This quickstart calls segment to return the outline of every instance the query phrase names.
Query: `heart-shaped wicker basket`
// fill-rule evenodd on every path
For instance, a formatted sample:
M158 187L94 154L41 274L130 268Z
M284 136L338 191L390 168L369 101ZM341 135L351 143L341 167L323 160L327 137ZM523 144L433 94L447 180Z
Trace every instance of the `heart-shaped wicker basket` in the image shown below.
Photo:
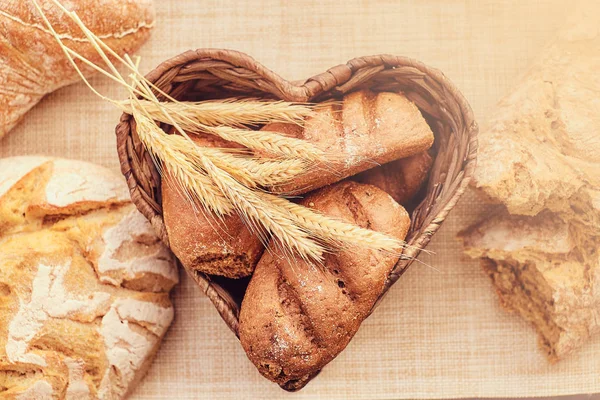
M424 248L464 192L475 168L478 130L471 107L457 88L439 71L409 58L386 55L360 57L330 69L301 83L293 83L285 80L247 55L236 51L215 49L200 49L186 52L162 63L146 77L161 90L180 100L202 100L241 96L274 98L298 102L317 102L333 98L339 98L345 93L362 88L369 88L374 91L401 91L418 106L435 134L433 152L435 159L426 188L411 216L412 224L406 240L410 245L392 271L379 301L419 254L418 248ZM127 180L133 201L139 210L149 219L160 238L168 245L169 239L164 225L161 204L161 178L150 156L137 136L133 119L129 114L123 114L116 129L118 152L122 172ZM192 277L215 306L223 319L233 332L238 336L238 315L248 279L233 280L197 273ZM296 390L305 385L308 381L283 389ZM171 126L160 125L167 132Z

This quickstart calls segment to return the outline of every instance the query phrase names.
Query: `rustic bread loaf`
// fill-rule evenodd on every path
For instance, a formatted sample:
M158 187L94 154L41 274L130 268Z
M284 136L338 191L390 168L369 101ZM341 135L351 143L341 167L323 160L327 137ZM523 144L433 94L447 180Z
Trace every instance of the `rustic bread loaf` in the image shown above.
M373 167L420 153L429 149L434 141L434 136L429 126L414 103L409 100L402 94L388 92L374 93L366 89L345 95L340 105L335 103L318 109L313 117L307 118L303 128L294 124L271 123L262 129L307 140L320 149L336 157L329 165L319 165L310 172L289 183L271 188L274 192L287 193L304 193L335 182Z
M339 253L326 255L323 267L312 265L297 257L290 258L273 246L273 250L265 252L257 266L244 297L240 314L239 334L242 345L250 359L265 377L289 389L300 387L344 349L369 313L382 291L387 277L397 260L397 256L369 250L349 250ZM354 224L388 234L399 239L404 239L410 224L407 212L389 196L376 187L349 181L345 181L317 191L307 196L301 203L329 215Z
M127 187L120 178L101 167L82 162L40 157L15 157L0 160L0 399L123 399L144 375L173 317L173 309L168 293L178 280L178 274L171 255L154 234L150 225L129 201Z
M390 195L397 202L405 206L409 203L421 188L426 180L433 162L432 158L428 152L423 152L413 156L397 160L363 172L351 178L352 180L373 185L381 189Z
M240 217L234 213L221 219L204 209L201 205L192 203L184 192L169 175L165 174L162 181L162 196L163 216L169 239L170 248L189 272L193 275L196 271L233 278L240 278L251 274L264 249L263 244L257 236L251 233ZM225 141L213 136L203 136L191 135L192 139L200 146L228 148L239 147L237 144Z
M580 346L592 335L599 332L600 288L599 280L600 268L597 249L600 241L600 115L598 106L600 55L600 35L597 18L600 6L597 2L583 2L553 42L549 44L512 92L502 100L479 137L478 167L474 176L474 185L486 199L499 204L503 211L501 215L491 220L487 216L462 234L467 254L481 258L484 269L491 276L503 303L534 324L540 335L540 343L552 361L561 358Z
M79 77L55 39L51 35L32 1L0 0L0 138L13 128L21 119L25 113L41 100L43 96L59 88L78 81ZM154 23L154 10L152 0L130 0L125 2L118 0L107 0L100 2L93 0L71 0L63 3L68 9L76 12L86 26L114 50L121 55L135 52L147 38ZM38 0L50 22L68 46L84 57L100 65L102 61L94 49L87 41L82 31L49 0ZM84 70L89 75L92 71L87 66Z

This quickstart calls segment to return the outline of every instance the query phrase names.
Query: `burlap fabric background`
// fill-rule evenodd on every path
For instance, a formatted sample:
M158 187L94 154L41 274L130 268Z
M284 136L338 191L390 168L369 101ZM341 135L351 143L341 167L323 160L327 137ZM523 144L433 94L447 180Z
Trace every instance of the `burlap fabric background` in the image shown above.
M402 277L373 315L366 321L348 348L299 394L287 394L260 376L209 302L185 275L174 294L177 316L151 370L132 398L136 399L265 398L379 399L532 396L600 392L600 337L572 357L550 366L538 350L534 331L518 317L504 313L477 263L463 259L454 233L485 212L472 195L465 196L428 248L437 254L422 257L423 264L416 264ZM508 90L560 24L571 2L562 0L524 0L323 1L279 1L157 0L157 26L149 43L141 50L143 72L167 58L196 47L218 47L242 50L289 79L302 79L360 55L388 53L413 57L443 70L462 90L471 103L479 121L483 122L497 100ZM113 131L120 113L92 95L81 83L50 95L27 116L24 122L0 143L0 156L43 154L89 160L118 170ZM113 97L120 98L125 94L106 79L94 78L94 84Z

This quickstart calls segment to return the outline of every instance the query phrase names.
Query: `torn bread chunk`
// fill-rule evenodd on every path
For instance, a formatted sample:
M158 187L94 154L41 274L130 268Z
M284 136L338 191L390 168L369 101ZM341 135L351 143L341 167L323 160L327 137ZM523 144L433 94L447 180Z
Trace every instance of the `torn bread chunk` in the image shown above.
M594 334L600 332L600 258L597 249L598 239L578 237L579 233L567 223L552 213L545 212L533 217L509 215L505 210L497 214L471 227L460 234L467 254L474 258L480 258L483 269L490 276L503 305L509 310L516 312L534 325L539 334L539 343L552 362L559 359L582 345Z

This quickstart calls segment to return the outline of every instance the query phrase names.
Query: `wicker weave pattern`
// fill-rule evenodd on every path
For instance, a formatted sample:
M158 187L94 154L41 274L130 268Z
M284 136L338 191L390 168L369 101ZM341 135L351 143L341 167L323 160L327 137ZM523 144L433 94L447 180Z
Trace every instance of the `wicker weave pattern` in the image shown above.
M146 77L161 89L179 100L203 100L245 95L275 98L298 102L319 101L339 97L349 91L366 88L376 91L401 91L417 105L429 123L435 135L434 152L435 160L423 199L412 215L412 223L406 242L412 246L424 248L466 189L476 164L477 140L477 126L471 108L461 93L441 72L409 58L386 55L371 56L356 58L345 64L336 66L302 83L293 83L285 80L247 55L236 51L216 49L200 49L186 52L162 63ZM118 151L122 172L127 180L133 201L141 212L149 219L160 238L168 245L169 241L162 217L160 182L160 175L136 133L135 121L124 113L116 129ZM227 325L237 336L239 308L246 282L233 282L200 274L192 276L215 306ZM419 254L418 250L411 248L405 252L392 271L380 300ZM161 126L167 131L169 126Z

